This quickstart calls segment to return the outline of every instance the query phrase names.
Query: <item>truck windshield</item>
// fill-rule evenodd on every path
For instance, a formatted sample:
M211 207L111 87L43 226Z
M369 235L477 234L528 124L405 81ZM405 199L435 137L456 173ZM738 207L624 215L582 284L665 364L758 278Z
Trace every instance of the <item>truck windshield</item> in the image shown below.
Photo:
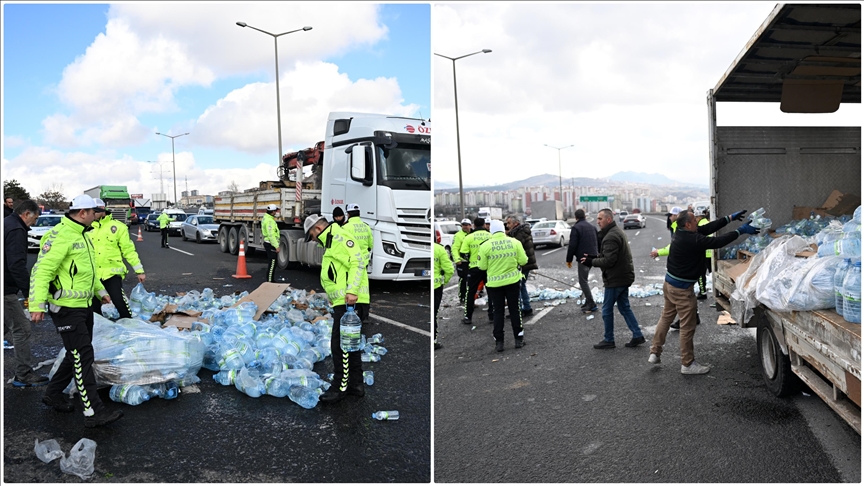
M430 190L431 169L430 150L429 145L399 143L397 147L389 149L379 146L377 148L379 167L379 184L395 189L414 190Z

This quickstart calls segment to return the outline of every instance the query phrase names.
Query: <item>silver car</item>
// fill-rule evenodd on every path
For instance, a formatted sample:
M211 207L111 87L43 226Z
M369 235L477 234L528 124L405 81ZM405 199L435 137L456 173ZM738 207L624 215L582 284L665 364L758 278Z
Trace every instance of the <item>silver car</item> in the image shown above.
M219 228L219 224L215 223L213 216L205 215L190 215L181 225L180 231L183 242L193 238L198 244L204 241L216 241L217 234Z
M571 228L567 223L561 220L555 220L551 221L545 221L536 223L531 229L534 246L542 244L551 245L561 247L569 243Z
M28 232L28 251L38 251L40 241L43 235L50 230L62 220L63 216L64 215L44 214L39 216L37 220Z

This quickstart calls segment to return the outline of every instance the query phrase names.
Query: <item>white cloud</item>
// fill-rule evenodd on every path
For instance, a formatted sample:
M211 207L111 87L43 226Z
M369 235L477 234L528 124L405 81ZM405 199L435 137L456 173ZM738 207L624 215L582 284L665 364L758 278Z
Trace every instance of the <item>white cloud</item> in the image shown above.
M346 74L340 72L335 64L316 61L311 63L299 62L280 78L280 95L283 148L294 145L308 146L322 139L328 112L336 111L376 112L406 116L416 113L418 106L412 104L404 105L399 86L395 79L389 78L351 81ZM274 83L252 83L231 92L211 106L200 116L195 127L195 143L201 145L229 147L254 153L265 153L273 150L277 135Z
M24 137L16 135L7 135L3 134L3 145L8 148L16 148L24 146L28 143Z

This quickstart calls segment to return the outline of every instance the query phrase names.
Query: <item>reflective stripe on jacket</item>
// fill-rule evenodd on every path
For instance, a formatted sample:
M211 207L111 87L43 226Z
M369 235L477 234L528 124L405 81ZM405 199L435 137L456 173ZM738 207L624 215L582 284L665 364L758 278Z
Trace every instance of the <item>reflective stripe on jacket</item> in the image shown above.
M96 275L95 253L91 239L87 233L88 228L66 216L53 228L42 237L38 256L31 272L30 283L29 308L30 312L45 312L49 310L58 311L59 307L86 308L91 306L94 294L101 296L107 295L103 285Z
M106 280L116 275L125 277L128 272L124 259L129 262L136 274L143 274L144 270L134 244L130 237L128 227L121 222L113 220L112 215L107 215L102 219L92 224L93 230L88 233L93 243L96 255L97 277L101 280Z
M523 276L519 266L527 264L528 258L521 243L514 238L506 236L503 232L498 232L479 245L478 254L478 268L487 272L486 286L492 288L500 287L519 282Z
M319 236L318 241L325 247L320 275L320 281L331 302L332 306L344 305L346 293L357 295L359 303L370 303L368 276L365 269L363 251L357 243L350 239L339 225L331 223Z
M280 236L278 225L274 217L268 213L265 213L262 218L261 223L262 236L265 242L269 243L275 248L279 248Z
M454 268L451 259L443 245L434 242L434 262L433 266L434 278L434 288L436 289L442 286L450 280L454 272Z
M698 226L703 226L709 223L708 218L703 218L698 221ZM706 253L705 254L706 258L712 258L713 254L713 249L709 249L704 252ZM710 234L712 235L705 235L708 236L714 236L714 234Z
M468 254L469 268L476 268L479 262L478 251L480 244L490 238L490 233L484 229L474 231L465 237L459 250L462 255Z
M372 251L374 237L371 229L368 224L363 221L360 217L355 216L348 219L341 229L365 251L364 256L365 258L364 265L368 265L371 249Z

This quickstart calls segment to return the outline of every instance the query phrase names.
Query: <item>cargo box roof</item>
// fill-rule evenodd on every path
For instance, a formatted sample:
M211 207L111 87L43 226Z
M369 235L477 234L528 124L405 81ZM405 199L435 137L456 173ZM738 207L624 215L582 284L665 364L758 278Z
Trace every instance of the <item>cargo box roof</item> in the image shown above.
M796 112L827 112L840 103L861 103L861 4L778 4L714 87L715 100L719 102L781 102L781 110Z

